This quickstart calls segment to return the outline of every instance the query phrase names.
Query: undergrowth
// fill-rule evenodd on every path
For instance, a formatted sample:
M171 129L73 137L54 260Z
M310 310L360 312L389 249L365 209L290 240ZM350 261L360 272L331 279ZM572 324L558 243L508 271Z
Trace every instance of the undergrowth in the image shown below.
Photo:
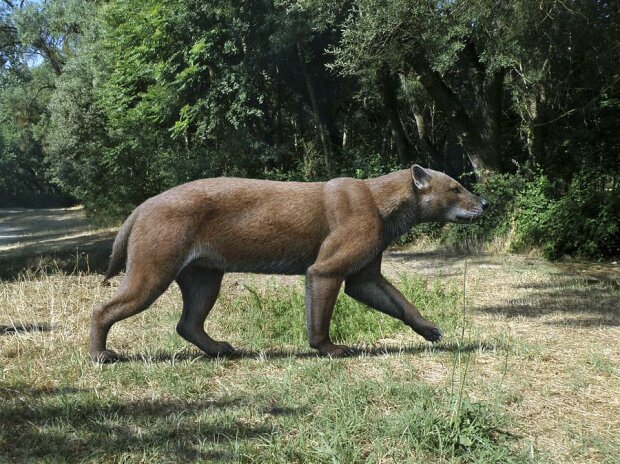
M497 174L490 177L487 182L474 185L473 191L487 200L490 206L483 217L473 224L423 224L415 228L405 239L411 241L427 238L438 241L443 245L459 250L477 250L489 247L495 251L498 243L504 251L521 252L537 249L547 258L556 259L568 256L590 259L614 258L620 256L620 192L617 177L610 173L594 172L587 166L583 166L568 183L552 182L548 176L538 168L528 170L522 169L516 174Z
M247 339L252 340L254 349L281 344L307 346L305 306L305 297L303 291L294 287L258 287L245 285L245 292L233 298L223 296L221 303L227 313L243 308L244 318L237 321L231 329L248 335ZM336 303L330 328L330 334L336 343L372 343L379 339L388 337L404 329L403 323L359 303L341 292ZM457 287L441 285L438 281L431 283L419 276L401 276L400 288L406 298L419 308L422 313L441 327L448 334L454 329L456 322L454 308L459 297Z

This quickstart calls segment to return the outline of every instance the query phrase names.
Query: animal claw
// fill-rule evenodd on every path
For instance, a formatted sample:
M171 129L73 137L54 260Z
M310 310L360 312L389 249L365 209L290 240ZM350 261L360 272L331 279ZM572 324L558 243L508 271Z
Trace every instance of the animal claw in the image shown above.
M345 345L334 345L326 350L320 350L321 354L334 358L338 358L351 356L355 354L355 350L352 348Z
M119 361L120 357L118 354L111 350L104 350L91 355L92 361L97 364L104 364L113 363Z
M443 334L438 328L434 328L429 331L428 335L425 336L426 340L433 342L439 341L443 336Z
M205 351L209 356L216 357L229 355L234 354L236 350L232 345L227 342L217 342L215 346L207 351Z

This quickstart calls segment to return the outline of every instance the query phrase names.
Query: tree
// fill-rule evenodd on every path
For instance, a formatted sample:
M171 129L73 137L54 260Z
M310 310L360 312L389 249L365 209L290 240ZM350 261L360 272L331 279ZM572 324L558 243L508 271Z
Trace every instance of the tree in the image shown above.
M86 2L78 1L32 2L4 0L0 5L0 164L0 190L8 203L18 202L31 204L36 201L47 202L54 199L61 202L68 201L49 180L46 171L44 145L49 117L47 105L55 87L56 77L61 75L79 30L77 19L83 15Z

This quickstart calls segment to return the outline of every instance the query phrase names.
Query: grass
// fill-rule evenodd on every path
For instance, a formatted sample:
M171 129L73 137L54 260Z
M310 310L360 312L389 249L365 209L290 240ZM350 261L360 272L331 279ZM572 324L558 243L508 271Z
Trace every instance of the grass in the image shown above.
M224 321L226 334L235 333L254 349L264 349L276 344L282 346L289 345L304 349L307 344L307 336L305 322L305 297L302 289L295 287L274 285L266 287L258 285L244 285L245 292L233 297L223 296L221 304L228 311L235 311L230 308L242 308L243 315ZM403 324L399 321L381 314L341 294L337 301L330 329L331 336L336 343L363 345L374 343L378 339L384 339L403 331ZM459 297L455 287L444 288L438 282L431 286L425 279L418 276L410 277L403 275L401 279L401 289L416 306L445 330L451 332L457 322L454 311Z
M205 359L173 333L180 305L178 288L173 287L148 311L113 328L111 346L130 356L130 361L104 366L92 366L85 351L90 307L114 291L98 285L99 276L80 273L70 276L54 273L23 275L18 281L0 283L0 307L14 329L0 338L2 374L0 381L0 458L8 461L73 462L176 462L181 461L276 462L525 462L526 456L510 431L511 419L492 402L478 401L461 389L463 362L475 353L502 348L464 339L460 324L464 323L457 309L462 295L455 285L430 284L425 278L403 278L400 285L404 293L443 326L449 340L436 346L418 341L406 327L343 296L338 300L332 333L338 341L356 344L362 353L351 359L319 358L306 346L302 293L298 283L230 282L208 323L211 333L242 347L241 357L230 359ZM416 361L420 357L454 370L451 382L428 383L422 380ZM394 342L398 337L417 340L407 344Z
M49 242L49 253L62 261L39 257L42 249L35 243L0 251L0 298L0 462L457 462L615 463L620 453L620 397L620 266L576 262L552 264L530 257L480 253L469 258L465 276L463 255L425 249L392 251L384 262L384 272L446 335L445 340L432 346L398 322L370 310L341 295L335 312L331 335L338 341L355 345L360 354L348 359L322 359L307 347L301 278L227 275L221 297L206 325L213 337L230 341L241 353L229 359L207 359L176 335L174 328L180 315L181 297L174 285L147 311L113 327L109 346L126 356L126 362L94 367L85 352L91 307L110 296L121 281L114 280L111 287L100 287L100 274L65 270L105 268L110 236L86 242L87 237ZM25 259L36 272L19 272Z

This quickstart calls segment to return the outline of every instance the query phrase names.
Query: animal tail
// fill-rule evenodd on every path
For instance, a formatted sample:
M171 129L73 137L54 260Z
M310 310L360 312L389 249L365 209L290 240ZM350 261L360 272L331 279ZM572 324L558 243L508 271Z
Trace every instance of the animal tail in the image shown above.
M137 208L126 220L121 227L115 238L112 249L109 266L104 277L103 284L107 283L109 279L120 273L126 263L127 257L127 246L130 234L137 216Z

